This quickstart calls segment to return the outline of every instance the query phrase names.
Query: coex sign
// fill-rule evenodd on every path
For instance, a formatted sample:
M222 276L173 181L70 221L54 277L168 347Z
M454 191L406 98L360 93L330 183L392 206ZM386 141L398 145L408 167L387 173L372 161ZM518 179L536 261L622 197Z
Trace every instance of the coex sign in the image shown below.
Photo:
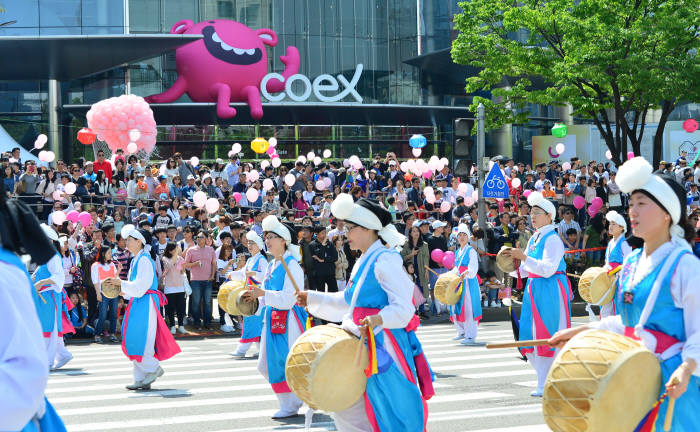
M350 81L340 73L337 77L327 74L323 74L317 77L311 82L307 76L300 74L296 74L286 78L282 75L278 73L268 73L262 80L260 84L260 88L263 95L266 99L272 102L278 102L284 100L285 96L294 101L299 102L303 102L308 100L312 92L317 99L322 102L338 102L350 95L360 104L363 99L357 92L356 87L363 69L363 64L358 64ZM278 80L285 83L284 92L280 92L273 94L267 91L267 83L273 79ZM303 90L300 94L294 93L292 86L295 81L299 81L303 86ZM342 91L339 91L341 83L343 87ZM327 92L337 92L334 94L327 94Z

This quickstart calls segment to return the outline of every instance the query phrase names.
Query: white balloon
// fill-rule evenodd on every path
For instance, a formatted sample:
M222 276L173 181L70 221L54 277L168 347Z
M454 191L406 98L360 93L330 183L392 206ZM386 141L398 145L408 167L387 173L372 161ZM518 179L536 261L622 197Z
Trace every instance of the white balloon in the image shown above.
M281 159L279 158L273 158L271 162L271 163L274 168L279 168L277 167L281 166Z
M565 145L562 143L557 143L555 147L556 152L560 155L564 153L565 149Z
M201 191L198 191L194 193L193 197L193 201L196 207L201 208L205 206L207 201L207 197L205 192Z
M270 147L275 147L277 144L277 139L275 137L271 137L270 139L269 137L268 143Z
M46 162L47 155L46 157L46 153L48 152L43 150L38 153L38 159L43 162Z
M53 162L55 158L55 153L52 151L47 151L46 154L45 158L46 160L44 161L51 163L49 162Z
M307 158L304 156L302 155L298 157L297 161L299 161L304 164L308 163L307 162Z
M210 198L205 201L205 206L207 213L211 214L216 213L219 209L220 205L217 199L215 198Z
M316 166L320 165L322 161L321 157L317 156L313 158L313 162L315 166Z
M57 211L53 212L51 217L52 219L52 223L55 225L61 225L66 219L66 214L62 211Z
M264 191L268 191L274 188L274 184L272 180L268 178L268 179L263 180L262 186Z
M440 162L443 167L449 165L449 160L445 157L444 157L440 159Z
M270 164L270 162L266 160L263 160L260 164L261 169L263 169L263 170L269 166Z
M424 188L424 193L427 195L434 195L434 189L430 186L428 186Z
M141 134L139 130L137 129L133 129L129 131L129 140L133 142L138 141L141 136Z
M42 142L37 139L34 144L34 148L36 149L40 149L44 147L46 143L44 142Z
M520 179L516 177L511 180L511 183L512 187L517 189L518 188L521 186L521 181Z
M323 158L330 158L332 155L332 151L329 149L325 149L323 152Z
M130 142L127 146L126 151L127 149L127 153L132 154L137 152L138 150L137 144L134 142Z
M286 175L284 180L287 185L290 186L290 187L294 185L296 181L296 178L293 173L292 175L291 173Z
M309 152L306 156L307 160L308 160L312 161L316 156L314 152Z
M605 155L608 160L612 160L612 154L610 150L607 150L605 154Z
M38 142L42 144L46 144L48 140L48 137L44 134L40 134L35 141L36 142Z
M253 188L249 188L246 192L246 197L249 203L253 203L254 202L258 199L259 195L259 191L257 189Z
M70 195L74 194L77 188L75 183L71 182L68 182L64 187L65 193Z
M198 157L194 156L192 158L191 156L190 163L193 165L191 166L197 167L199 165L199 161Z
M247 173L246 180L253 182L257 181L259 178L259 172L254 170L252 171L250 171Z
M414 157L420 157L421 153L422 153L422 149L418 148L412 148L412 150L411 150Z
M241 152L242 151L242 147L240 143L234 143L232 146L232 151L237 154Z

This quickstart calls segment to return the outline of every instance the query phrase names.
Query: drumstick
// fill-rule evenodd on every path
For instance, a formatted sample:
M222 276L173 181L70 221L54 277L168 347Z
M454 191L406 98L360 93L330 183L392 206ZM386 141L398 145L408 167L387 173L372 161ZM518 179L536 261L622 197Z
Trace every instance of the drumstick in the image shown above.
M427 266L428 265L424 265L425 269L429 271L435 275L439 277L439 274L432 269Z
M674 409L676 398L669 398L669 403L665 417L664 425L663 429L667 432L671 430ZM672 385L676 385L680 382L675 376L671 383Z
M47 303L42 294L40 294L42 293L37 291L38 296L40 297L44 304L46 304Z
M510 342L496 343L487 343L486 346L487 349L508 348L517 348L529 346L537 346L548 345L549 339L538 339L536 340L527 340Z
M296 283L283 257L282 256L280 260L283 267L290 279L292 283L295 290L295 294L300 292L300 290Z
M366 332L361 331L360 342L357 349L355 357L355 361L354 361L356 365L360 365L360 361L362 350L364 344L365 336Z

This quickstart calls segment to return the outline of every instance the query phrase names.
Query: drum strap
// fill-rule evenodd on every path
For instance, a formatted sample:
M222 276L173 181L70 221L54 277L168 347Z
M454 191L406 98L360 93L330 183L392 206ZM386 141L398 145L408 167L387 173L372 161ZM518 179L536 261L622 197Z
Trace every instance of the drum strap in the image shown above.
M382 248L377 249L377 250L367 257L367 259L364 263L364 267L362 272L359 277L353 285L354 291L351 300L349 314L352 318L354 315L354 311L361 288L370 268L372 267L372 264L381 253L387 252L390 250ZM375 331L379 329L379 325L375 330Z

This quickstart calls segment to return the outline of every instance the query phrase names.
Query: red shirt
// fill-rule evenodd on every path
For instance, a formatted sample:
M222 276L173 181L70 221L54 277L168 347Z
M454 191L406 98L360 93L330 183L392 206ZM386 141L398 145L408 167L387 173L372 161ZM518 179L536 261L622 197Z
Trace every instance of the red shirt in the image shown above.
M112 167L109 161L105 160L105 161L100 163L100 162L96 160L93 164L93 170L96 174L99 170L103 170L105 174L106 178L108 182L111 180L112 174Z

